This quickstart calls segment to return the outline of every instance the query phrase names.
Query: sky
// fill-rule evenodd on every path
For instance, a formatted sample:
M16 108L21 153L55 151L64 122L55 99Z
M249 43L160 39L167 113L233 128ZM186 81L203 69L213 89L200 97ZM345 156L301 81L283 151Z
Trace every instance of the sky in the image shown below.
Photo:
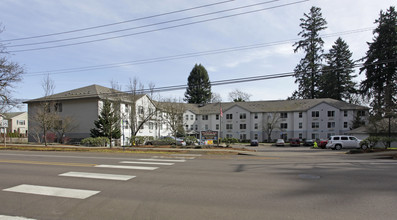
M208 72L210 81L215 81L292 72L299 61L304 55L302 51L295 53L293 44L300 39L300 19L314 6L321 8L323 17L327 22L327 29L321 32L324 42L324 49L327 53L339 36L347 42L355 60L362 58L368 49L367 42L372 42L374 22L379 16L380 11L395 5L396 0L266 0L204 0L198 1L176 0L58 0L2 0L0 6L0 22L4 29L0 36L0 43L6 47L9 59L23 66L25 71L22 81L16 84L12 94L14 98L26 100L42 97L44 93L42 86L43 79L48 75L55 84L55 93L66 91L94 84L111 87L111 82L118 83L123 91L127 91L130 80L136 77L147 89L149 84L159 87L186 85L189 74L195 64L202 64ZM297 88L294 77L212 86L212 92L219 94L223 101L230 101L228 95L235 88L251 95L250 101L267 100L283 100L290 96ZM158 98L184 99L184 89L156 94ZM360 82L365 77L361 74L354 80Z

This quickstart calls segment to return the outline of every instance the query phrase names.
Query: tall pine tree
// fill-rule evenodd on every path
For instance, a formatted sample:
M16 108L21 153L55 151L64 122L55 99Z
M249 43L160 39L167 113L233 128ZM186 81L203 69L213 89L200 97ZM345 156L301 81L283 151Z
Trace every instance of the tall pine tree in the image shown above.
M200 63L198 66L196 63L190 74L188 78L188 87L186 90L185 95L185 99L183 99L189 103L200 104L210 103L211 99L211 86L208 74L205 68Z
M98 120L94 121L95 128L94 128L90 130L92 138L93 137L108 137L110 141L110 143L112 143L112 139L118 139L121 137L120 124L120 119L117 113L112 107L111 103L108 99L103 102L103 106L99 116Z
M348 44L339 37L335 42L335 43L330 50L325 56L327 63L323 68L322 74L320 78L320 98L331 98L350 102L353 94L357 93L356 88L356 83L351 80L357 75L353 75L355 63L352 59L352 54L349 49Z
M365 60L364 65L360 70L360 73L365 72L366 78L361 84L361 88L364 94L371 99L371 105L374 116L381 117L389 114L396 113L397 109L396 101L397 97L397 13L394 7L390 7L386 12L382 11L380 13L380 17L374 22L378 25L374 32L374 38L372 43L368 43L369 48L363 60Z
M320 36L320 31L326 29L327 22L322 16L321 9L317 7L311 7L309 14L304 13L304 18L300 18L301 22L300 26L302 30L298 35L302 37L303 39L295 43L296 48L294 50L295 53L302 49L305 53L305 57L301 59L299 64L296 67L294 71L295 83L298 83L298 90L293 93L292 98L295 99L301 98L306 99L313 99L319 97L319 79L321 71L321 62L323 58L323 46L324 42Z

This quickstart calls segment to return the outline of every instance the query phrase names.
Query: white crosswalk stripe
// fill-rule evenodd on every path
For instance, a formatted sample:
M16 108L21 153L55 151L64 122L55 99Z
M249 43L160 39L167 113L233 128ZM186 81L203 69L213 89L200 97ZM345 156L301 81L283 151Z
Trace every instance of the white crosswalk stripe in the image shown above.
M5 189L2 191L23 193L41 195L50 196L61 197L70 198L81 199L85 199L94 195L100 192L101 191L87 190L75 189L65 188L55 187L43 186L33 185L23 184L21 185Z
M34 220L36 219L22 217L18 216L10 216L0 215L0 220Z
M181 159L177 160L161 159L140 159L138 160L145 161L150 161L165 162L186 162L186 160Z
M97 165L94 167L103 168L112 168L123 169L127 169L144 170L155 170L159 168L157 167L152 167L136 166L131 166L115 165Z
M114 180L119 180L124 181L129 180L136 177L137 176L125 175L107 174L99 173L95 173L77 172L66 172L68 173L59 174L59 176L72 177L91 178L95 179Z
M118 163L131 164L136 164L151 165L166 165L171 166L169 165L173 165L176 163L168 163L152 162L147 162L131 161L121 161Z

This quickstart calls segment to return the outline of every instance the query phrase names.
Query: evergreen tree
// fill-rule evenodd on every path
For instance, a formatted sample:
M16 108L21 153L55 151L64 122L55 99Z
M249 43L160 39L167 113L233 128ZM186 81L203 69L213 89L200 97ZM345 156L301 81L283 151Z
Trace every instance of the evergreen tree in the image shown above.
M364 65L360 70L360 73L365 72L366 76L365 80L361 82L361 89L366 96L371 99L371 103L373 114L378 117L385 116L386 113L390 114L394 112L395 113L397 109L396 103L397 95L397 17L397 13L394 7L390 7L386 12L380 11L380 17L374 22L378 25L374 32L374 38L372 43L368 43L369 48L363 60L365 60Z
M116 111L112 109L111 103L108 99L103 102L103 107L99 116L98 120L94 121L95 128L94 128L90 130L92 138L93 137L108 137L110 141L110 143L112 143L112 139L118 139L121 137L120 124L119 125L120 120L119 116L118 116Z
M325 55L328 64L323 67L323 71L320 80L320 98L331 98L339 100L350 101L352 100L352 95L358 92L355 89L356 84L351 80L357 75L351 75L354 71L355 62L351 59L352 55L347 44L347 43L340 38L338 38L335 43L330 50L328 54Z
M321 66L321 62L323 58L323 49L322 49L324 42L319 35L319 31L326 29L327 22L322 17L321 9L317 7L312 7L309 14L304 13L304 18L300 18L301 22L300 27L303 29L298 35L302 37L303 39L295 43L296 48L294 50L295 53L302 49L305 53L305 57L301 59L299 64L295 67L294 73L295 79L296 77L295 83L299 83L298 88L291 97L295 99L300 98L306 99L311 98L311 99L319 97L319 81Z
M210 103L212 95L211 92L211 86L208 74L205 68L200 64L198 66L196 63L190 74L188 78L188 87L186 90L185 95L185 99L183 99L189 103L200 104Z

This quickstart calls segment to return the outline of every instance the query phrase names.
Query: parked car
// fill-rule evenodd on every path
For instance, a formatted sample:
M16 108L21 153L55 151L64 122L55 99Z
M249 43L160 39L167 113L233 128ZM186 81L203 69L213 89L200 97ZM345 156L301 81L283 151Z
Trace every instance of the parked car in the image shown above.
M259 144L258 140L251 140L250 145L251 146L258 146Z
M290 141L290 146L300 146L300 139L298 138L291 138Z
M328 142L328 140L320 140L318 146L319 147L323 149L325 149Z
M182 139L180 138L176 138L172 136L163 136L158 139L154 140L150 140L145 143L148 145L171 145L186 146L186 142Z
M284 146L285 144L284 140L282 139L277 139L276 144L276 146Z
M362 141L353 136L342 135L338 135L336 136L331 136L326 146L327 149L340 150L343 148L360 148L360 142Z
M303 145L306 146L314 146L314 140L310 139L306 139L308 140L305 140Z

